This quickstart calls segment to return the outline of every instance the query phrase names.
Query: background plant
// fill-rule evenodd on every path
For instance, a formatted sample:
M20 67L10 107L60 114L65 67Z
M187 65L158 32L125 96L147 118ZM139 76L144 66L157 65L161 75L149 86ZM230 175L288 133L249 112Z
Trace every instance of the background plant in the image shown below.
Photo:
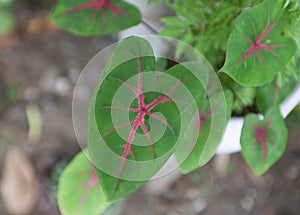
M159 34L166 36L177 38L191 45L204 54L207 59L217 71L223 66L225 59L226 46L230 35L234 27L234 21L237 16L244 11L257 4L262 2L262 0L237 1L205 1L189 0L187 1L169 1L168 4L174 9L176 16L162 18L161 21L166 24L166 28ZM243 110L250 108L255 104L255 98L256 92L255 88L244 87L219 72L220 79L225 87L230 89L234 94L234 100L233 111L237 114L241 114ZM289 14L288 22L283 30L285 34L293 37L297 41L299 46L299 16L300 4L298 0L290 1L281 0L282 7L285 7ZM281 87L286 82L285 87L289 85L291 75L296 79L299 75L299 67L296 66L299 61L299 48L286 67L279 72L276 77L278 83ZM183 52L182 47L177 47L176 54L178 57Z
M0 17L1 21L0 32L0 36L2 36L8 33L13 29L14 25L14 16L12 11L11 8L14 1L15 0L1 0L0 3Z

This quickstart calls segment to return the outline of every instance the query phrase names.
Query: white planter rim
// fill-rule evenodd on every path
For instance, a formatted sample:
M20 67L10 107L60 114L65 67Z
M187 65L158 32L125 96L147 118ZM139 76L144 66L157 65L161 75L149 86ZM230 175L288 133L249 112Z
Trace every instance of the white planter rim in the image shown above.
M244 117L232 117L229 121L227 125L221 142L216 153L219 154L223 154L239 152L241 149L240 142L240 138L242 129L244 122ZM291 112L300 102L300 81L295 87L294 89L289 95L282 103L280 106L280 110L281 114L285 119ZM259 117L262 118L262 114L259 114Z

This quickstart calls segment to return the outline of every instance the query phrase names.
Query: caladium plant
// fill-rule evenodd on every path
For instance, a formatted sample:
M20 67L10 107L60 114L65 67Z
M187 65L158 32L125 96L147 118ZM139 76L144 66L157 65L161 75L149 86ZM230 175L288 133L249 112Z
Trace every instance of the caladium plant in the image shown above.
M221 41L209 42L209 47L204 48L198 37L208 32L203 38L218 38L217 32L212 37L209 33L217 31L218 25L206 30L206 24L218 24L221 18L214 17L212 21L197 20L207 16L199 13L206 4L215 8L210 1L189 0L169 2L173 9L180 11L176 18L164 18L163 22L176 27L171 29L167 27L163 32L165 35L183 38L187 42L205 52L208 59L214 63L213 68L218 68L219 72L213 74L219 77L223 87L210 88L216 84L208 73L202 72L212 69L204 59L179 63L161 70L161 63L169 60L155 55L148 40L137 37L129 37L118 43L101 75L89 107L88 120L88 153L94 166L77 167L83 169L89 167L92 174L85 184L100 184L107 201L113 201L129 194L147 182L160 170L170 157L174 155L183 173L188 173L207 163L213 156L219 144L227 122L232 114L253 111L245 117L240 141L244 158L258 176L263 174L281 157L285 150L287 139L287 130L279 108L281 103L293 89L297 82L292 76L298 77L300 71L299 36L300 5L294 0L265 1L253 0L231 2L220 0L221 8L231 5L220 16L228 23L230 35L224 34ZM76 34L83 35L98 35L112 33L139 23L142 17L135 7L124 1L104 0L59 0L51 16L52 20L62 27ZM186 44L178 43L175 55L180 57L186 50ZM81 197L76 196L76 202L93 202L81 191ZM188 29L188 35L182 35L183 29ZM226 45L221 43L227 39L227 49L223 50ZM64 200L59 206L65 208ZM88 214L97 214L96 210ZM221 54L226 50L226 57ZM298 35L297 44L294 38ZM66 181L62 187L68 186ZM224 65L220 65L221 58ZM191 55L192 51L185 54Z

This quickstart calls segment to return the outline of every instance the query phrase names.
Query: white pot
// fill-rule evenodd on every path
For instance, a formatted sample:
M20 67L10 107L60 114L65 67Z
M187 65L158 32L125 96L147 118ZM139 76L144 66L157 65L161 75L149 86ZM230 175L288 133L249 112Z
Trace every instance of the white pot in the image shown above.
M241 132L244 121L244 117L233 117L228 123L225 130L223 138L219 147L216 153L219 154L225 154L237 152L241 150L240 141ZM295 108L298 103L300 103L300 82L295 88L294 90L288 97L280 106L280 110L281 114L285 119L291 111ZM262 117L261 114L260 117Z
M158 22L160 17L170 14L170 10L165 4L161 3L155 3L149 4L147 0L127 0L125 1L136 6L140 11L142 15L142 19L151 22Z
M150 193L155 194L161 194L167 191L179 178L182 174L178 168L178 165L174 156L172 156L159 172L147 183L146 188ZM241 151L240 140L242 128L244 121L244 117L232 117L229 121L227 125L220 145L217 150L216 154L228 154L237 152ZM283 117L286 118L291 111L300 103L300 83L298 83L294 90L280 106L280 110ZM171 172L166 175L165 172ZM260 114L259 116L261 119L262 117Z

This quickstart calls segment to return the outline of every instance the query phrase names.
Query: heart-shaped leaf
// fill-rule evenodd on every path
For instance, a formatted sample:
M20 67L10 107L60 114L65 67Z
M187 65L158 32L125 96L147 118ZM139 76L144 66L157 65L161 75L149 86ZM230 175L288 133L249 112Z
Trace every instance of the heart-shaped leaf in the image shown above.
M59 207L61 211L64 215L87 215L85 214L94 215L98 215L109 207L110 204L105 202L105 196L101 187L98 180L94 166L90 162L86 156L86 153L80 152L71 162L66 168L63 172L60 178L58 188L58 201Z
M283 30L287 21L287 17L288 11L284 10L279 2L267 1L243 12L235 21L235 29L231 34L227 46L227 52L225 64L221 70L226 73L243 86L262 86L268 82L277 74L286 67L287 64L295 53L296 49L296 43L292 38L282 35Z
M274 107L269 110L265 116L264 120L260 121L256 114L250 114L246 116L244 124L242 130L241 139L242 153L246 161L257 175L260 175L267 171L282 155L284 152L286 147L288 131L285 125L283 117L281 115L278 107Z
M56 5L51 15L51 20L53 21L61 27L73 33L84 36L101 35L119 31L139 23L141 19L140 11L134 6L124 1L120 0L58 0Z
M187 149L193 136L193 132L189 132L202 100L207 96L204 89L212 78L199 75L202 69L207 73L207 67L201 68L204 64L195 62L188 62L177 65L165 71L160 72L155 70L157 63L150 45L147 40L136 37L131 37L125 39L118 44L112 56L102 74L100 81L90 105L89 116L88 148L93 162L99 169L97 174L102 185L108 201L112 201L128 194L142 185L156 174L175 151L182 157L187 155L179 149ZM226 120L222 113L226 109L223 91L217 91L214 96L209 96L213 105L217 103L215 111L221 114L213 119L216 132L211 136L210 141L221 136L225 127ZM218 144L206 144L200 158L197 163L206 162L212 157ZM196 70L197 74L190 71Z

